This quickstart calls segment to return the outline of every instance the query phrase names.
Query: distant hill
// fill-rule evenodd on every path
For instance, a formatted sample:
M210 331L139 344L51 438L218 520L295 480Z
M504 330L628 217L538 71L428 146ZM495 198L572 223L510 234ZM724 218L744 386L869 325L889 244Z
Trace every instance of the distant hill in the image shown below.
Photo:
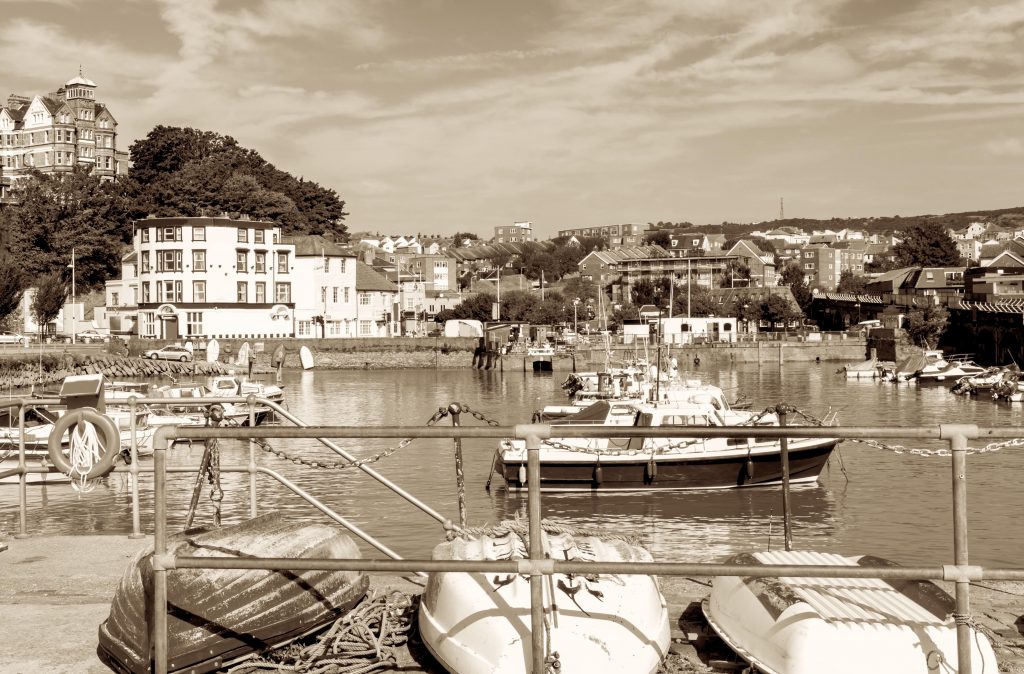
M870 234L894 233L924 222L937 222L946 228L961 229L976 221L990 222L1003 227L1024 227L1024 206L1004 209L982 210L936 215L896 216L818 219L804 218L785 218L753 224L724 222L720 224L694 225L687 222L680 223L660 222L655 224L653 228L695 231L724 234L728 240L744 236L753 231L767 231L781 227L792 227L808 232L827 229L835 231L843 229L858 229Z

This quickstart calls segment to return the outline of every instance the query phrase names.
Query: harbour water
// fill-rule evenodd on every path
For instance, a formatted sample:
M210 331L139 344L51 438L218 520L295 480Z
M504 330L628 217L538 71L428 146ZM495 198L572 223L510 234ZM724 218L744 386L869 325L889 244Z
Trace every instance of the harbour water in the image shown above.
M908 564L952 563L951 475L949 458L902 454L847 441L840 445L818 485L793 489L794 537L797 548L853 554L875 554ZM286 398L290 410L312 425L423 425L438 408L458 401L502 425L527 422L535 408L566 399L559 386L565 375L469 370L350 370L285 372ZM702 492L544 494L545 517L639 533L659 560L712 561L736 552L782 546L781 492L775 487ZM718 369L705 367L690 374L752 399L755 411L782 401L818 417L836 409L841 424L907 426L965 423L1020 426L1024 420L1024 405L955 396L944 387L883 384L875 381L849 381L836 373L836 363L749 364ZM264 453L260 461L278 470L405 557L426 557L443 535L442 527L357 470L313 470ZM1024 549L1024 490L1020 489L1024 449L1013 447L968 457L971 563L992 566L1017 566ZM29 531L33 534L128 533L131 529L131 500L123 476L111 476L80 496L66 485L30 488ZM416 440L373 466L451 519L458 519L452 440ZM525 497L507 494L496 480L490 492L483 490L495 447L490 441L464 441L468 513L472 526L525 514ZM298 517L324 517L267 477L259 477L259 511L282 511ZM248 516L248 476L225 473L223 512L226 521ZM182 526L195 476L179 474L172 478L170 509L172 531ZM12 534L17 528L17 487L0 485L0 530ZM298 456L334 462L338 457L313 441L275 441L273 446ZM372 456L398 443L384 440L336 441L360 457ZM203 449L199 445L171 450L170 464L197 466ZM223 443L223 465L245 465L248 456L247 445ZM151 479L142 478L142 526L151 531ZM211 522L209 487L204 487L196 524ZM945 443L903 442L916 448L942 448ZM483 423L466 413L464 425Z

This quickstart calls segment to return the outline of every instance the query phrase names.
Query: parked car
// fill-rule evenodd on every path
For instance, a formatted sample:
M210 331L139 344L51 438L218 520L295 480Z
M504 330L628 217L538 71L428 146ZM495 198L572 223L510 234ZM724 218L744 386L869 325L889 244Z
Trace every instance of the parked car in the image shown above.
M17 333L9 332L0 332L0 344L11 344L28 345L30 341L29 337Z
M155 359L172 360L184 362L188 362L193 360L193 354L183 347L174 345L168 345L158 349L146 350L142 357L150 359Z
M88 330L82 331L76 334L76 341L86 344L97 342L110 342L110 336L102 334L95 330Z

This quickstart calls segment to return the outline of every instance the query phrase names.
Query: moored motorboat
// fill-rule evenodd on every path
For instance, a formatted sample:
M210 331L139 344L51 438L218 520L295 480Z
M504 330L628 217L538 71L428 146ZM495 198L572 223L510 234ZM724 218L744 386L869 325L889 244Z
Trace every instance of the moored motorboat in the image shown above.
M714 579L710 596L704 603L704 612L713 630L740 656L764 674L783 674L893 672L908 674L954 671L958 659L953 599L936 585L927 581L836 578L764 578L721 576ZM837 554L801 551L776 551L739 554L727 563L750 565L765 564L851 566L894 566L889 560L870 556L846 557ZM971 645L972 672L999 672L991 643L972 626Z
M221 669L234 662L281 645L329 625L361 600L368 589L368 576L357 572L214 569L180 569L168 572L168 671L187 671L197 674ZM335 527L289 521L276 513L222 528L191 530L169 537L168 553L205 557L360 558L358 547L346 533ZM102 661L117 672L149 673L151 661L150 638L147 627L152 609L152 548L137 554L124 573L115 592L108 619L100 626L98 653Z
M558 662L555 670L567 674L593 674L597 672L624 672L647 674L656 671L669 648L669 626L666 602L654 577L643 575L554 575L544 581L545 648L548 661ZM452 674L517 674L531 672L531 625L529 576L514 574L506 576L480 573L431 573L422 599L418 619L421 638L434 657ZM650 562L652 557L641 545L624 537L569 529L544 523L543 545L547 556L561 560L616 562ZM525 523L506 522L485 533L462 533L435 548L432 558L444 560L506 560L527 558Z
M757 428L775 426L779 422L773 414L753 415L747 412L715 408L714 401L649 403L627 400L597 401L575 415L552 421L552 426L585 427L624 427L649 428L667 426L675 428L699 428L748 426L751 437L580 438L565 434L542 441L540 449L540 489L545 490L568 491L678 489L718 489L779 484L782 479L781 441L757 436ZM793 483L815 483L838 442L837 438L795 438L788 441L790 478ZM500 442L494 462L508 489L518 490L526 487L527 448L524 440L506 439Z

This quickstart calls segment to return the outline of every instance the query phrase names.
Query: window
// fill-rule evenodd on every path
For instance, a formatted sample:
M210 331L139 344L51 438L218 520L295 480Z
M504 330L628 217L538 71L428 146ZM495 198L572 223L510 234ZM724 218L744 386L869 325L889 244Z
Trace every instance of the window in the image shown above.
M141 232L141 242L146 243L150 241L150 228L144 228L140 230Z
M147 272L151 271L150 262L150 256L149 251L142 251L141 256L141 272Z
M349 287L345 287L344 290L344 302L347 303L349 302Z
M193 302L202 303L206 302L206 281L193 281Z
M372 322L368 320L359 320L359 336L367 336L372 335Z
M248 286L247 282L237 282L237 303L247 303L248 299L247 290Z
M291 303L291 283L275 283L275 301L279 303Z
M326 304L327 300L327 287L322 287L321 290L321 302L322 304Z
M150 282L142 282L142 303L150 303Z
M345 272L346 274L346 259L344 258L340 258L340 273L344 274Z
M167 242L182 241L182 234L181 227L172 227L163 227L157 228L157 242Z
M247 255L247 251L236 251L236 271L239 273L248 273Z
M332 336L341 336L341 321L327 321L328 334Z
M254 243L264 243L265 239L265 231L262 229L254 229Z
M284 252L278 252L278 273L288 273L288 253Z
M205 250L193 250L193 271L206 271L206 267Z
M160 272L182 271L182 250L163 250L157 252L157 271Z
M112 296L112 300L111 303L114 307L119 305L119 296L117 292L113 292L111 298Z
M255 254L255 272L261 274L266 272L266 253L258 250Z
M169 302L173 303L182 301L182 282L170 280L168 281L161 281L157 282L157 286L160 296L158 301L165 302Z
M244 228L237 228L237 242L242 243L248 243L248 230Z
M369 293L359 293L359 304L367 307L370 303L370 297Z
M255 282L255 302L259 304L266 303L266 282Z
M297 325L298 337L311 336L312 334L312 321L301 320L303 321L298 321Z
M187 321L186 326L188 336L197 336L203 334L202 322L203 312L187 312L186 315Z
M205 226L192 226L192 241L206 241L205 230Z
M333 303L337 303L339 299L339 288L337 287L333 287Z

